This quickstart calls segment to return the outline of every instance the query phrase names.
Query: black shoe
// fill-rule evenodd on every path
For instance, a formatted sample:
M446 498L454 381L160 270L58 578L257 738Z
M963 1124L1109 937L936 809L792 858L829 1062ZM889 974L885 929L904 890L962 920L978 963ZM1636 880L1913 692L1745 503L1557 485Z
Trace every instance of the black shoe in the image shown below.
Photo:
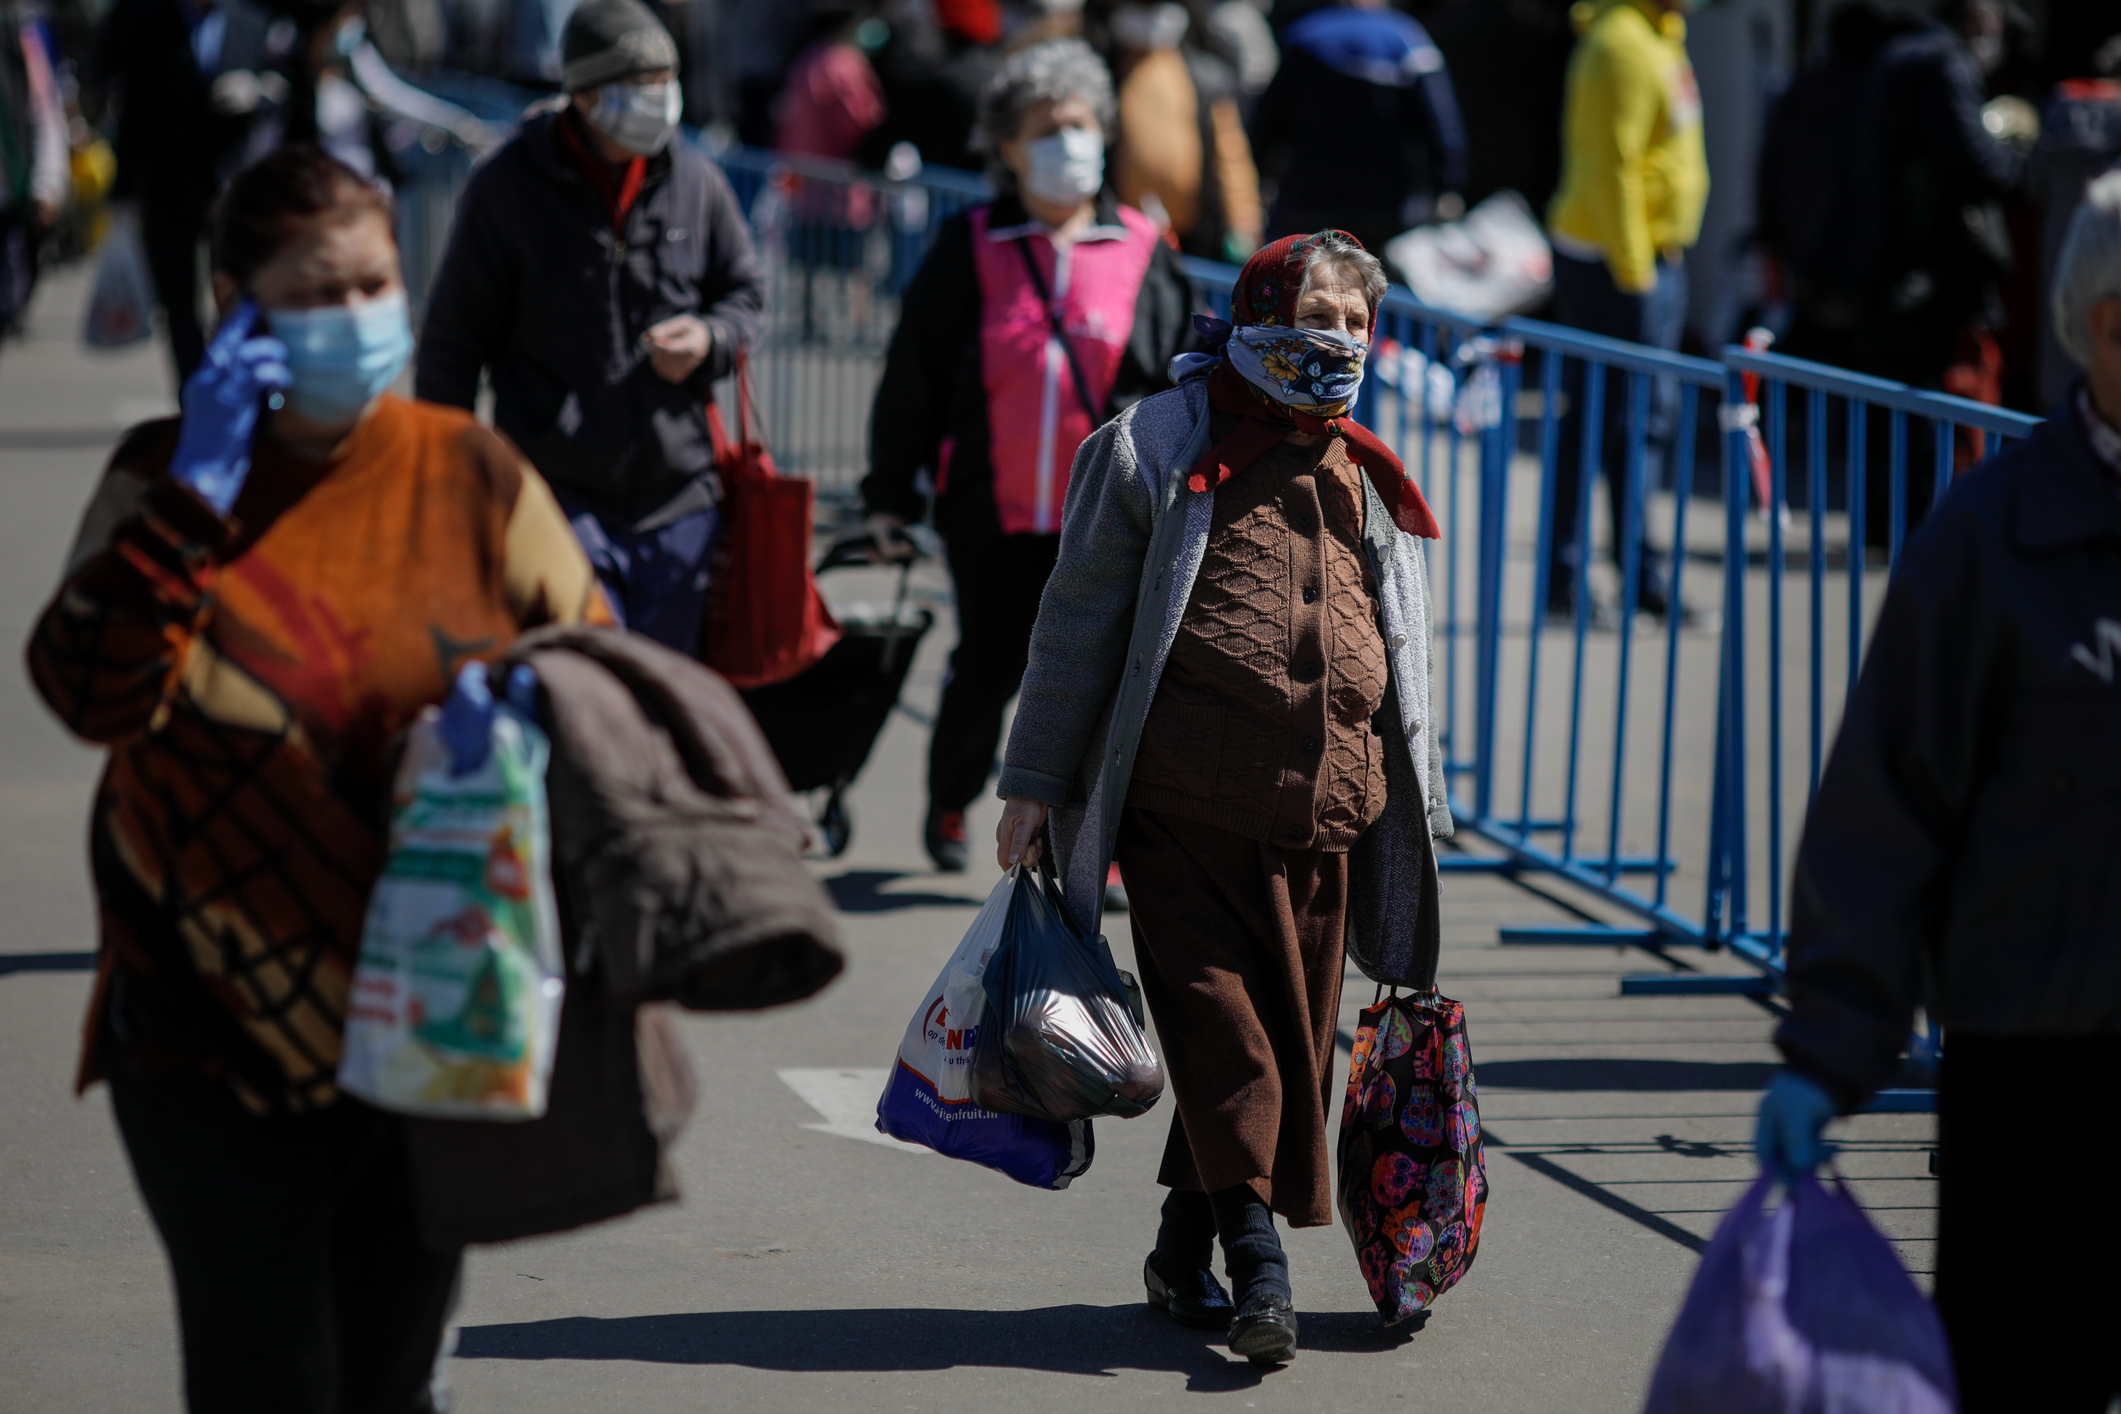
M969 863L969 850L966 836L964 815L962 811L930 812L925 826L925 847L938 870L945 873L965 873Z
M1247 1299L1230 1328L1228 1344L1231 1351L1261 1365L1288 1363L1295 1355L1297 1336L1297 1318L1288 1298L1273 1290L1258 1291Z
M1223 1331L1230 1325L1235 1309L1227 1293L1209 1269L1201 1268L1187 1272L1175 1282L1167 1282L1157 1268L1153 1254L1144 1261L1144 1278L1147 1302L1152 1308L1163 1311L1179 1324L1197 1329Z

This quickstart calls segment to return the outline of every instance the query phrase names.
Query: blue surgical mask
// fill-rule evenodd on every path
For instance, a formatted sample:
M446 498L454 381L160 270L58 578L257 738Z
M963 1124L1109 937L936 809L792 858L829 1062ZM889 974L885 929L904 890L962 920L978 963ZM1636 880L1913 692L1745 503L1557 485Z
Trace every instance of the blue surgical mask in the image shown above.
M368 402L390 388L410 360L413 350L406 293L401 290L355 305L267 310L270 334L286 345L291 382L285 394L287 408L299 416L329 425L355 417Z

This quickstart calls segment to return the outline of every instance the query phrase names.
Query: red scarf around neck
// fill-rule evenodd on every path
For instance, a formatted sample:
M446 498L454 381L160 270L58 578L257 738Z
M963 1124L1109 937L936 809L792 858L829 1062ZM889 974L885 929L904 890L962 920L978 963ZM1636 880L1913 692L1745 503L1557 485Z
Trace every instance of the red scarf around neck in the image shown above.
M1408 476L1400 459L1370 430L1350 417L1323 419L1264 397L1253 389L1225 362L1207 377L1210 404L1216 410L1240 415L1243 420L1224 438L1209 448L1190 471L1189 490L1205 493L1255 461L1293 431L1313 435L1339 435L1346 441L1350 455L1363 469L1400 530L1422 538L1441 539L1440 527L1421 492Z
M588 138L577 126L583 121L577 110L569 107L555 124L560 146L575 167L591 184L603 199L611 217L614 232L623 235L626 219L642 188L645 179L646 157L636 156L616 169L592 151Z

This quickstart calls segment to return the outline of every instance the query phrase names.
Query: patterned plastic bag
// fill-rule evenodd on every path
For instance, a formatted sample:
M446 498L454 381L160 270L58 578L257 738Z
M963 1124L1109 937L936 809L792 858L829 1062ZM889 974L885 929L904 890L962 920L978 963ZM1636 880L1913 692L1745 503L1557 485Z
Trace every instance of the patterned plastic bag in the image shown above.
M1402 996L1395 993L1361 1012L1339 1134L1339 1208L1379 1314L1388 1326L1426 1308L1469 1270L1477 1250L1488 1192L1470 1048L1462 1005L1433 992Z
M503 705L494 714L491 749L482 767L454 776L433 707L413 725L395 783L388 858L370 901L353 986L338 1076L340 1087L389 1110L432 1117L505 1120L533 1119L544 1115L564 987L560 940L551 882L544 774L550 746L538 727Z

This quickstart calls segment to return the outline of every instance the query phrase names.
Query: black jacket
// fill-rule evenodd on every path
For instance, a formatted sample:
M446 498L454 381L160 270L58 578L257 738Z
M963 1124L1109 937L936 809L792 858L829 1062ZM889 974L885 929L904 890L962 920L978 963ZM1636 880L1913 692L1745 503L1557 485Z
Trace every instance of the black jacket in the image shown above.
M470 180L429 299L414 386L420 398L471 408L484 370L495 387L495 421L555 487L616 525L647 529L711 502L711 454L703 409L709 383L731 371L738 346L754 341L760 330L763 280L742 211L721 171L693 146L677 140L648 161L645 182L618 237L602 197L559 147L555 124L573 119L541 113ZM702 317L714 334L709 359L683 384L670 384L652 370L640 337L654 323L687 312Z
M1968 323L1995 319L1995 285L2009 269L2011 253L1999 199L2019 182L2024 160L1983 126L1984 78L1962 39L1940 25L1909 28L1882 19L1867 31L1837 24L1837 51L1798 77L1773 110L1762 145L1757 196L1763 240L1788 263L1800 316L1808 323L1853 336L1854 348L1840 353L1868 372L1934 387Z
M1352 222L1396 226L1426 217L1419 208L1437 193L1463 190L1468 174L1468 145L1454 90L1440 54L1421 25L1402 13L1333 4L1313 11L1284 31L1281 65L1252 113L1250 139L1262 176L1279 184L1270 231L1281 231L1284 220L1312 221L1340 211Z
M954 438L947 483L935 506L935 525L944 536L966 542L1001 536L1001 524L994 500L987 401L981 368L981 293L973 256L969 211L948 219L905 293L873 409L869 472L860 485L866 507L912 521L922 519L927 501L917 481L922 470L934 474L939 447ZM1196 304L1192 287L1172 249L1159 242L1143 277L1132 331L1104 413L1108 417L1169 386L1169 360L1198 342L1190 320ZM1006 195L993 202L992 224L999 229L1029 220L1017 197ZM1116 223L1116 204L1108 192L1099 198L1099 221Z
M2065 1037L2121 1033L2121 486L2096 458L2074 410L2066 408L2022 442L1951 489L1908 545L1891 584L1849 708L1805 825L1796 865L1788 959L1789 1013L1775 1037L1787 1060L1852 1108L1890 1079L1919 1002L1950 1030L1982 1035Z
M193 53L193 24L177 0L116 0L101 23L90 68L91 80L106 88L117 113L114 147L118 165L115 196L151 202L207 203L240 157L256 115L218 113L210 97L214 77L237 70L285 69L290 55L273 43L271 15L258 7L238 5L221 9L221 42L212 73L202 71Z

